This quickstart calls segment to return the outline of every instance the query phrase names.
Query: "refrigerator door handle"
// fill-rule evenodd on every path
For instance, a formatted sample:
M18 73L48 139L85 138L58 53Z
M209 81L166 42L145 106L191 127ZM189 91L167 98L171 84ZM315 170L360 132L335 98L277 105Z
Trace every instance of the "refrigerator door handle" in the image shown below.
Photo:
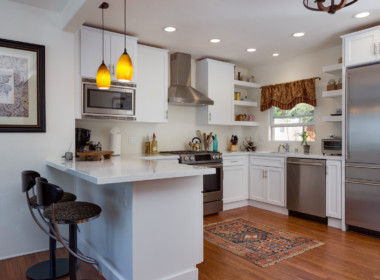
M357 184L366 185L380 187L380 183L374 183L366 181L367 182L363 181L347 180L345 180L346 183L350 183Z
M376 169L380 170L380 167L372 166L364 166L360 165L346 164L346 167L360 168L369 169Z

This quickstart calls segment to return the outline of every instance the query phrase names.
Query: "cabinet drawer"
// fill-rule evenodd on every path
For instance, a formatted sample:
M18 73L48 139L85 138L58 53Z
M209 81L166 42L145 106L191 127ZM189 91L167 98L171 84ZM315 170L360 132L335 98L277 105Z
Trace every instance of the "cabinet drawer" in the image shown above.
M223 165L226 166L246 165L248 165L248 156L244 157L245 156L235 156L229 157L224 156L223 159Z
M250 159L250 164L252 165L256 165L273 167L277 167L284 168L285 166L285 158L281 157L274 157L256 156L251 156Z

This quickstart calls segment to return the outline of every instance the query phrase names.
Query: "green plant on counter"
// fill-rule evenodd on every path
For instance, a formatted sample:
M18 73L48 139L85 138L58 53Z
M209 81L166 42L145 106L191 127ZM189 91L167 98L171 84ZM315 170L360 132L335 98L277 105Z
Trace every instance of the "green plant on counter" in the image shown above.
M301 136L302 140L301 145L308 145L307 140L308 135L306 131L301 132L303 133L297 134Z

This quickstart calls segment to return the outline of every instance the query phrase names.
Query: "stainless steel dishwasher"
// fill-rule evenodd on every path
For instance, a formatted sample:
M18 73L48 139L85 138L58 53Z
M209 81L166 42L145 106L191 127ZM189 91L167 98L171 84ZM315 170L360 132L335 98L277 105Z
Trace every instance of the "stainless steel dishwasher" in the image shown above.
M287 158L287 207L291 212L302 213L322 218L326 218L326 160L318 159L296 158Z

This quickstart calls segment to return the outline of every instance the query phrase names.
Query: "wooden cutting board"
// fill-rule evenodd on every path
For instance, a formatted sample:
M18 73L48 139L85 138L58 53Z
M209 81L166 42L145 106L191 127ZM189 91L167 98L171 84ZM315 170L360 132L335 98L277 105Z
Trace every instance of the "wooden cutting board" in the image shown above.
M100 161L103 155L104 159L110 159L112 155L115 152L111 151L87 151L85 152L77 152L77 156L78 155L80 160L83 161Z

